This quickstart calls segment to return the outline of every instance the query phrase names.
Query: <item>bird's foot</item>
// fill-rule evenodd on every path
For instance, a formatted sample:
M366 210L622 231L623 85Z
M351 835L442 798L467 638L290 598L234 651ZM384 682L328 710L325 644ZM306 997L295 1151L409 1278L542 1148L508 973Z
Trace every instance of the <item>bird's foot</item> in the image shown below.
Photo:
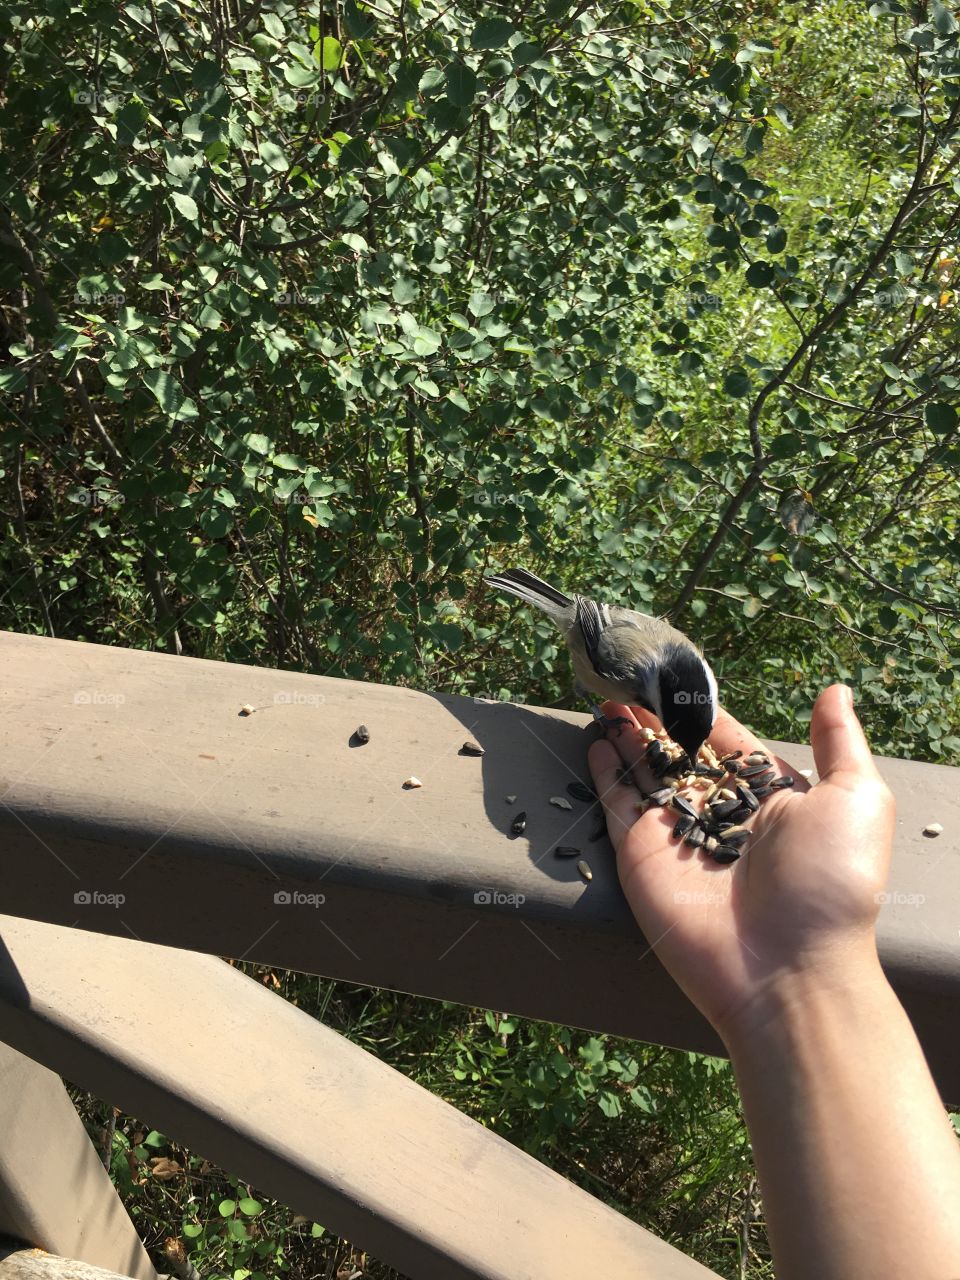
M604 732L606 732L616 726L620 726L618 737L623 731L623 726L627 726L631 723L629 719L625 717L608 717L604 715L599 706L595 704L591 704L591 708L594 720Z

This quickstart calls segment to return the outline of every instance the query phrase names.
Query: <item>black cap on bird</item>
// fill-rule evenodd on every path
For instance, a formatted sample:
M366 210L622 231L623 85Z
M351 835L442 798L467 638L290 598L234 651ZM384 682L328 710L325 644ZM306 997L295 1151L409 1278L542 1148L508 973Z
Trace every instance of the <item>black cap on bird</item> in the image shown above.
M572 657L577 682L582 690L626 705L643 707L657 717L671 738L683 748L693 762L715 723L718 705L717 683L709 664L688 637L659 618L615 605L604 604L579 595L569 596L524 569L511 569L485 577L486 582L544 611L564 634Z

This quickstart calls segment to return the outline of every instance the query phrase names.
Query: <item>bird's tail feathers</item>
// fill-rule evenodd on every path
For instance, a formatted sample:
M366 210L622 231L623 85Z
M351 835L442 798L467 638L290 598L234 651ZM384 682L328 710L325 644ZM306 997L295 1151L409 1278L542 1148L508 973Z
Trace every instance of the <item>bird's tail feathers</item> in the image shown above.
M484 577L486 583L516 596L525 602L539 608L551 616L555 616L572 607L574 603L573 599L527 570L521 569L510 569Z

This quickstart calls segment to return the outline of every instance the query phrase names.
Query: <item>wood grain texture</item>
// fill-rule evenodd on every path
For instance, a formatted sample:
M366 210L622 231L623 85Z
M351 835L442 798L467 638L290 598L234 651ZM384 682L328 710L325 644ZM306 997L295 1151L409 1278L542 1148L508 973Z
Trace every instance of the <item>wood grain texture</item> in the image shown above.
M637 929L620 890L610 845L588 842L594 816L577 800L569 813L548 804L575 776L587 780L586 747L593 736L583 715L102 646L0 633L0 865L4 910L12 914L308 971L707 1052L722 1053L720 1042L661 967ZM955 903L960 897L960 769L882 758L879 765L898 799L898 825L892 876L878 931L883 965L913 1020L946 1099L960 1102L960 1065L948 1029L957 1015L960 970ZM575 862L551 855L556 843L582 847L594 877L585 883ZM809 747L776 744L798 769L812 764ZM529 815L523 836L511 838L509 822L521 808ZM458 754L467 737L486 747L482 758ZM370 726L368 745L348 745L360 722ZM74 903L79 891L125 900ZM931 820L945 827L936 840L921 834ZM401 782L414 773L423 789L404 791Z
M161 1131L418 1280L577 1280L600 1273L608 1280L705 1280L714 1274L594 1199L516 1148L220 959L0 915L0 1036L136 1116L147 1116Z

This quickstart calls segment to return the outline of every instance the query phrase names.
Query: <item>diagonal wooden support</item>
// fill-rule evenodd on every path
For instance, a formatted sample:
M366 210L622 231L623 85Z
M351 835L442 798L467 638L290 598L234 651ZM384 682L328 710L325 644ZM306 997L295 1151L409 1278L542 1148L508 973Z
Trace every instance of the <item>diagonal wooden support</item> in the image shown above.
M156 1273L59 1077L4 1042L4 1018L0 1015L0 1232L55 1254L61 1254L137 1280L156 1280Z
M212 957L0 916L0 1034L10 1043L134 1114L148 1115L159 1127L258 1187L352 1240L418 1280L580 1280L601 1270L605 1280L705 1280L715 1274L688 1258L230 966Z

